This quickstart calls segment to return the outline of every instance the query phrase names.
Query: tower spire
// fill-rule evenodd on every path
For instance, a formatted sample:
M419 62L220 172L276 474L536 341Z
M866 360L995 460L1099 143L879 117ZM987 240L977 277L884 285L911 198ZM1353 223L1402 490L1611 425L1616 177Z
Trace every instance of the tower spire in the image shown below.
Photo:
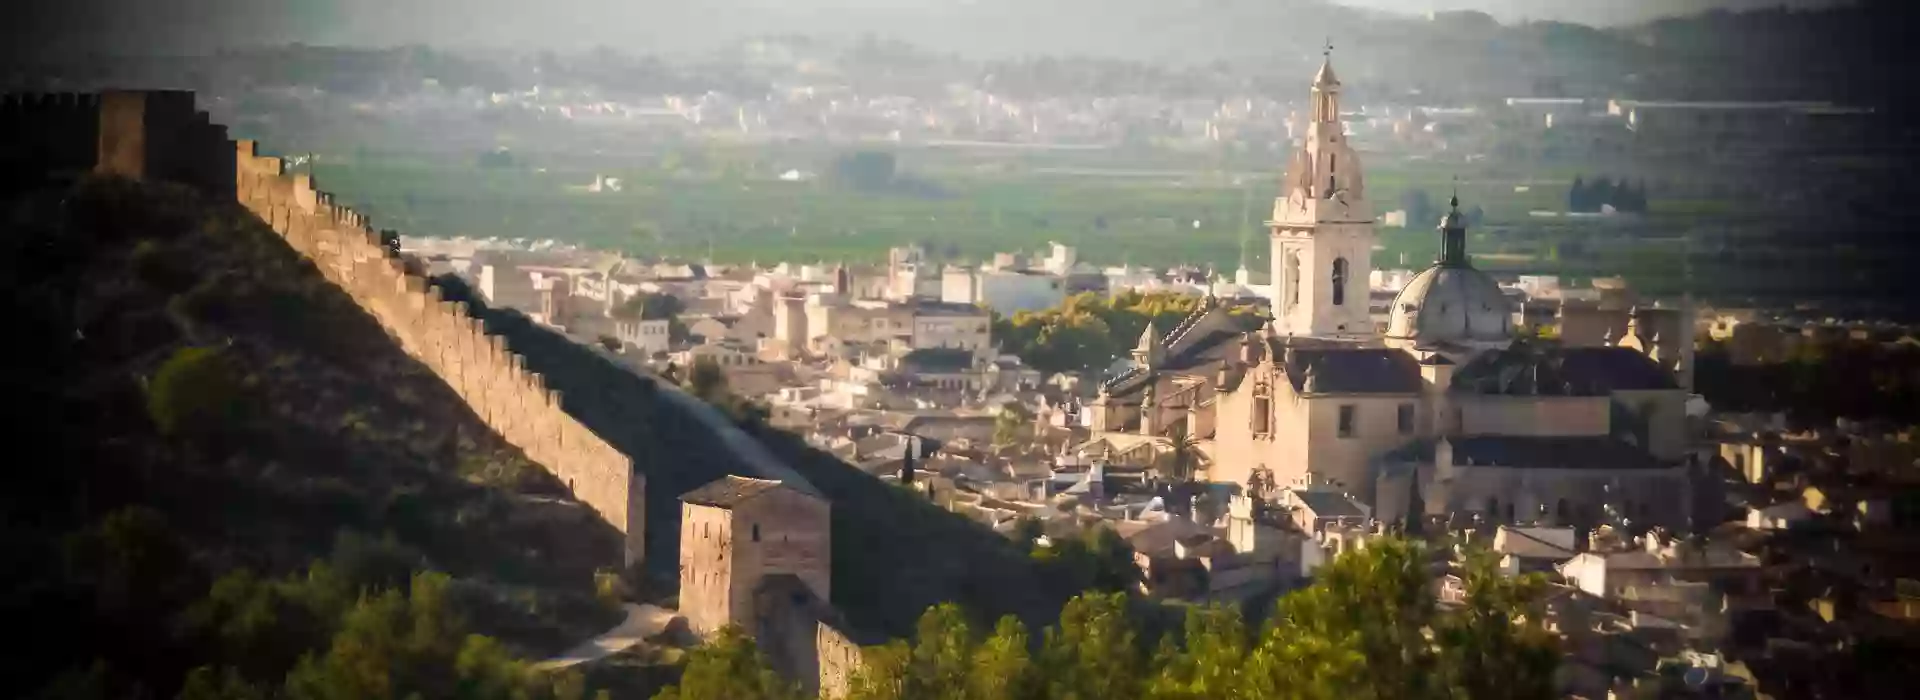
M1449 201L1450 209L1441 222L1439 228L1442 233L1441 254L1437 264L1444 267L1466 267L1470 265L1465 252L1465 229L1464 218L1460 211L1456 177L1454 191Z
M1313 87L1317 90L1337 89L1339 82L1331 66L1331 52L1333 48L1329 37L1323 48L1323 63L1314 79Z

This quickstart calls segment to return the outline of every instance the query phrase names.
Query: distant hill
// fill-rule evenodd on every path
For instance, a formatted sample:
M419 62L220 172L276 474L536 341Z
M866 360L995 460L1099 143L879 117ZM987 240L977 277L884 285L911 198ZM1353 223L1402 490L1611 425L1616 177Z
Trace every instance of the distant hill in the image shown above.
M144 58L129 62L30 64L0 79L20 82L57 73L68 79L60 89L93 89L107 84L176 87L231 94L272 86L311 86L342 95L403 94L431 80L443 86L498 91L574 83L625 96L714 90L756 95L776 81L782 67L751 68L743 44L763 36L813 39L802 54L873 86L937 94L949 81L978 81L1008 62L1079 57L1129 63L1141 72L1178 74L1175 92L1200 98L1254 90L1289 97L1318 62L1329 39L1349 90L1361 104L1379 97L1450 104L1523 95L1702 100L1831 100L1872 104L1896 103L1910 88L1896 78L1920 67L1911 43L1894 33L1905 18L1898 4L1881 3L1816 10L1717 11L1606 28L1557 21L1499 22L1484 13L1448 13L1432 17L1343 6L1319 0L978 0L970 2L830 3L824 8L762 0L715 0L734 8L720 24L649 5L607 5L575 0L508 23L435 26L410 34L405 21L311 41L366 47L425 41L435 49L296 48L260 51L295 39L272 33L248 34L251 50L206 58ZM923 49L928 54L911 60L899 52L875 54L850 48L876 37ZM586 17L617 20L562 32L552 23ZM339 15L348 24L390 15L391 8ZM139 52L142 41L121 41L110 46L116 52ZM202 53L219 44L215 37L181 50ZM1119 80L1113 86L1162 85L1167 80ZM515 51L472 51L475 44L515 46ZM1066 82L1052 87L1064 95L1088 87ZM671 56L670 62L639 60L641 56ZM476 16L489 10L463 7L460 13Z

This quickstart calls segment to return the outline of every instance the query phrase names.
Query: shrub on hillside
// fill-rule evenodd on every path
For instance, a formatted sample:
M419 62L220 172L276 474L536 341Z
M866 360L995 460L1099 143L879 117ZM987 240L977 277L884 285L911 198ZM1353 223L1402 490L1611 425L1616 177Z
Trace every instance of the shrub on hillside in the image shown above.
M154 373L147 386L147 408L149 417L162 433L171 436L197 435L221 431L239 417L243 384L219 348L205 347L187 347L175 351Z

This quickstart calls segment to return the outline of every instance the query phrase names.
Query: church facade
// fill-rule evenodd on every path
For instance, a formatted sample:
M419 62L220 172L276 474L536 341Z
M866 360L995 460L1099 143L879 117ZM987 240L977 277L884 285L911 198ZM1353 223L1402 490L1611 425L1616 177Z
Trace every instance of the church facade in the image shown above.
M1683 526L1690 520L1691 463L1685 437L1687 391L1677 377L1678 368L1650 342L1577 347L1520 336L1514 305L1490 276L1472 266L1457 195L1440 226L1441 256L1395 297L1384 332L1369 318L1368 284L1375 233L1361 166L1339 119L1340 85L1328 60L1312 83L1310 120L1302 145L1290 160L1270 223L1274 318L1254 325L1210 300L1166 334L1149 327L1132 353L1130 368L1105 381L1089 408L1093 435L1080 454L1139 463L1163 461L1174 452L1194 453L1202 478L1272 502L1282 489L1335 490L1370 507L1377 518L1391 522L1616 523Z

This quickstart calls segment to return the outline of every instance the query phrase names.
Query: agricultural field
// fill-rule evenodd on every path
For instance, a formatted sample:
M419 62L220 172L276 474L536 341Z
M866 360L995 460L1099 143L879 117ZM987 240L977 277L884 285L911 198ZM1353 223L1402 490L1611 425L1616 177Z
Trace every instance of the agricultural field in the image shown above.
M1280 179L1277 172L1095 167L1068 163L974 165L938 154L901 154L901 175L921 184L910 191L862 191L822 180L783 182L773 168L741 168L706 172L657 164L483 168L473 164L398 157L323 156L312 169L321 186L374 217L377 224L413 235L550 238L644 254L707 256L709 249L716 260L879 258L887 247L921 241L971 259L1001 251L1037 249L1051 240L1077 245L1092 262L1165 264L1180 261L1231 267L1240 259L1243 242L1250 242L1251 266L1261 267L1265 221ZM1460 185L1462 198L1485 209L1488 223L1523 220L1528 209L1552 207L1564 197L1564 180L1535 185L1530 192L1515 193L1513 180L1466 179ZM1437 206L1443 203L1452 182L1437 170L1369 166L1371 195L1391 209L1406 188L1423 187ZM585 192L596 175L620 179L621 191ZM1419 252L1432 223L1416 222L1408 246Z
M1050 240L1075 245L1089 263L1163 266L1183 262L1231 270L1243 260L1257 273L1267 269L1264 227L1281 175L1261 170L1245 156L1229 160L1195 154L1142 156L1108 151L992 151L928 148L896 148L895 188L857 188L826 175L837 152L816 146L748 147L736 143L633 159L537 156L500 168L469 160L387 153L323 154L311 168L320 185L373 217L377 225L413 235L552 239L635 254L708 258L721 262L838 260L879 261L888 247L918 242L951 259L980 260L998 251L1037 251ZM1390 159L1376 154L1367 161L1369 195L1379 211L1398 209L1408 190L1424 190L1438 214L1452 188L1484 215L1470 233L1470 248L1481 267L1498 272L1556 274L1573 279L1618 274L1655 293L1711 292L1760 271L1803 264L1805 251L1770 255L1764 249L1743 250L1744 260L1693 248L1690 286L1687 238L1703 226L1744 234L1756 216L1739 202L1721 199L1655 197L1648 216L1607 221L1531 216L1533 210L1563 210L1573 172L1516 172L1492 167ZM1432 221L1412 221L1409 228L1381 227L1376 267L1421 267L1436 256L1437 240ZM587 191L597 176L620 180L620 190ZM1870 257L1832 252L1833 264L1872 263ZM796 182L780 178L791 170L819 176Z

